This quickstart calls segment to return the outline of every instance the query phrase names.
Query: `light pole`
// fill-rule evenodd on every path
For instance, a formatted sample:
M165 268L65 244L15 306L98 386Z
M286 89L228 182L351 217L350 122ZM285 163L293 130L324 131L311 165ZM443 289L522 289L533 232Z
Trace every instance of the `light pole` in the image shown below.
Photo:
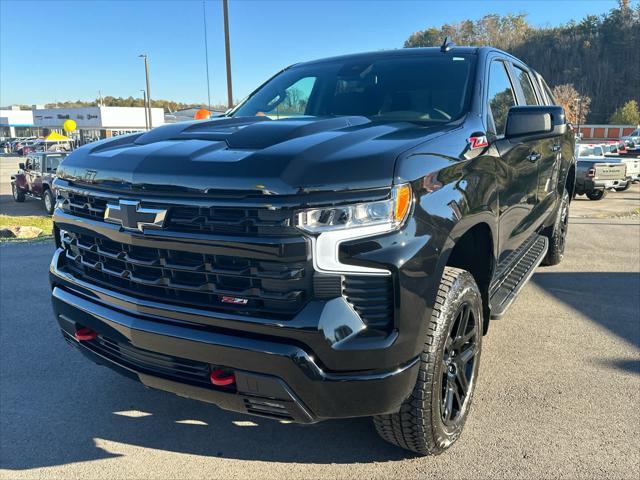
M225 43L226 65L227 82L228 104L228 108L232 108L233 104L232 86L231 71L230 48L229 36L228 13L228 0L223 0L223 9L224 25Z
M148 106L148 128L151 129L152 127L151 103L150 88L149 76L148 59L148 54L140 54L139 57L144 59L145 70L146 82L146 102Z
M145 126L146 130L149 130L148 120L147 113L147 102L146 91L143 89L139 90L143 93L143 102L145 110Z

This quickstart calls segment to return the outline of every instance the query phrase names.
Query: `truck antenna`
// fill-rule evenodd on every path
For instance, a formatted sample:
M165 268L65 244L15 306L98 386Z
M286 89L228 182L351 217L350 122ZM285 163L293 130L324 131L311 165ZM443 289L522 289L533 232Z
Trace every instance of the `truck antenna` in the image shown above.
M455 43L449 39L449 36L446 36L440 48L440 52L444 53L448 52L454 45L455 47Z

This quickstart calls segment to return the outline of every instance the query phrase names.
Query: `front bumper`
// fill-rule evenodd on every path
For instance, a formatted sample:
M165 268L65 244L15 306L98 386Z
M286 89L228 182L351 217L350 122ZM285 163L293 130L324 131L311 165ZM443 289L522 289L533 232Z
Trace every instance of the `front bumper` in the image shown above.
M324 419L375 415L397 411L414 386L418 372L418 356L379 370L332 370L322 363L310 345L297 339L263 335L246 323L244 329L228 328L233 322L221 318L216 322L194 310L178 312L166 310L163 317L159 305L149 305L120 296L109 297L107 293L87 288L58 268L60 250L54 257L50 270L53 309L65 338L95 360L130 376L150 387L168 391L183 396L213 403L225 409L306 423ZM332 352L331 363L338 363L340 358L351 364L357 364L356 358L370 358L377 350L379 360L393 358L395 337L391 337L371 350L362 345L354 345L324 342ZM199 381L197 376L184 377L185 364L196 373L212 366L233 370L237 381L233 388L218 387ZM77 341L73 334L81 327L86 327L98 333L98 338L90 341ZM322 338L316 323L315 330L302 327L299 338ZM283 330L282 326L273 325L269 328Z

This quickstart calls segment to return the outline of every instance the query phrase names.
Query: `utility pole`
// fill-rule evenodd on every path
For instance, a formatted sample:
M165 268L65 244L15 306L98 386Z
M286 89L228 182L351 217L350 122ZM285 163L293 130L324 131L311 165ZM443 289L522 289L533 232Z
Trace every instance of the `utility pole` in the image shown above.
M208 110L211 111L211 105L210 84L209 63L208 50L207 27L206 17L205 0L202 0L203 12L204 39L205 51L205 58L206 74L207 88Z
M577 134L578 138L581 138L580 130L581 116L582 97L578 97L574 100L578 103L578 107L577 126Z
M228 0L222 0L223 4L224 29L225 39L226 66L227 82L228 104L228 108L232 108L233 104L232 84L231 71L230 47L229 36L228 13Z
M148 59L148 54L140 54L139 57L144 59L145 70L146 84L146 100L148 116L148 128L151 129L152 127L151 103L150 88L149 76Z
M143 89L139 90L143 93L143 102L145 110L145 126L146 130L149 130L149 127L147 113L147 102L146 91Z

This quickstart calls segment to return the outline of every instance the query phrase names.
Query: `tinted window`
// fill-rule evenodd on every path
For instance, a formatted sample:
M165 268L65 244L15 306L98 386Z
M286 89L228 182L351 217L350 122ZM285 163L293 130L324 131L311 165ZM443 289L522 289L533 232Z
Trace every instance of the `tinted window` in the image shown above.
M31 170L35 170L39 171L40 170L41 160L39 156L35 156L30 158L30 161L27 162L27 164Z
M63 155L47 155L45 158L45 171L50 172L54 172L58 167L60 163L64 157Z
M518 82L521 88L524 95L526 105L538 105L538 103L534 89L529 74L525 71L516 66L515 65L514 69L516 76Z
M557 101L555 99L551 90L545 80L539 75L538 74L538 78L541 84L548 99L549 104L553 105L557 105Z
M489 74L489 94L488 98L490 119L493 124L493 131L498 135L503 135L505 130L507 116L509 108L516 104L514 95L509 78L506 71L504 63L499 61L492 61Z
M399 56L358 58L303 64L286 70L269 81L244 102L233 112L233 116L267 115L275 119L282 118L282 110L289 109L296 115L317 116L340 115L357 115L366 116L375 121L447 122L460 117L466 112L475 59L473 55L405 55ZM292 102L290 92L303 91L304 102ZM288 107L289 102L296 104L294 108Z

